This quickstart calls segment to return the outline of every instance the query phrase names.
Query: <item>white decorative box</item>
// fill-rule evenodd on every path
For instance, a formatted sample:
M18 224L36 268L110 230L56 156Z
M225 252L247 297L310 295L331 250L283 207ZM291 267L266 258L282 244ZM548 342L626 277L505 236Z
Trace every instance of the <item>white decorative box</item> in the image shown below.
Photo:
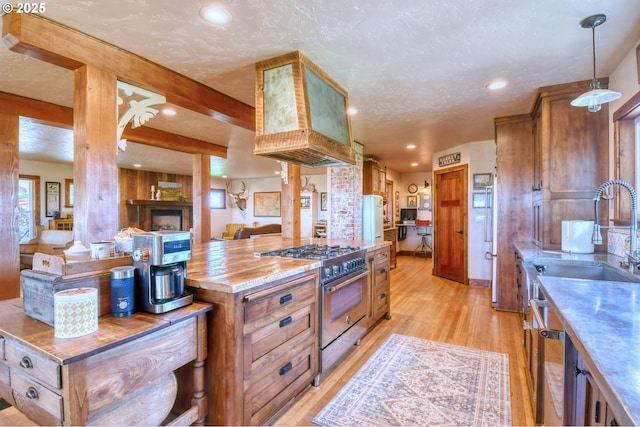
M73 288L54 293L54 314L55 318L54 323L55 337L60 338L73 338L89 334L98 330L98 290L94 288Z

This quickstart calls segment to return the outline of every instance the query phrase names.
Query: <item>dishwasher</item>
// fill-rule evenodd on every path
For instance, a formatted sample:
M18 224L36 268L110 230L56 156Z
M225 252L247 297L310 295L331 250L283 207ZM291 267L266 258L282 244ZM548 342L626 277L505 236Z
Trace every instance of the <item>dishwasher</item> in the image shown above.
M571 401L569 390L565 390L565 377L572 374L568 371L569 365L566 360L574 347L567 338L564 331L564 327L554 308L550 304L543 291L536 282L530 305L533 316L533 332L537 331L539 340L538 369L539 380L541 384L538 399L538 410L541 416L537 421L541 421L545 425L570 425L575 416L565 403Z

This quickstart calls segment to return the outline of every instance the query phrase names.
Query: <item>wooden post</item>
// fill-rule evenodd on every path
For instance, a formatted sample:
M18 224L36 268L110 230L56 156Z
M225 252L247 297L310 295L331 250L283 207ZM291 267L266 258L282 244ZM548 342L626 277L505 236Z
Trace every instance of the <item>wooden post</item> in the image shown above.
M193 158L193 222L192 227L194 231L194 243L201 243L211 241L211 233L209 201L210 183L210 155L195 154Z
M75 192L74 215L74 239L81 240L86 246L91 242L114 238L117 231L118 213L117 184L117 166L116 162L117 148L117 100L116 75L86 64L75 71L74 114L74 180Z
M300 219L300 193L301 189L300 176L300 165L297 164L287 163L288 184L282 183L281 200L282 236L289 238L299 239L301 234Z
M1 244L0 249L0 292L0 300L15 298L20 296L19 251L19 221L18 208L19 168L19 116L0 113L0 169L4 171L8 179L0 180L0 233Z

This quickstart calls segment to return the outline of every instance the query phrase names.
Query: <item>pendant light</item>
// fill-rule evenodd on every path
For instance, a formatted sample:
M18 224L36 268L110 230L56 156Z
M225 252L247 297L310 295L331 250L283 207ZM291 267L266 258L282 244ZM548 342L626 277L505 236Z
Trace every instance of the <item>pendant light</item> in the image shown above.
M601 104L607 103L615 100L621 97L620 93L606 89L601 89L600 84L596 77L595 41L595 28L606 21L606 15L602 14L597 14L583 19L580 23L581 28L592 28L592 34L593 68L593 79L590 84L590 90L571 101L571 106L582 107L586 106L590 112L598 112L601 108Z

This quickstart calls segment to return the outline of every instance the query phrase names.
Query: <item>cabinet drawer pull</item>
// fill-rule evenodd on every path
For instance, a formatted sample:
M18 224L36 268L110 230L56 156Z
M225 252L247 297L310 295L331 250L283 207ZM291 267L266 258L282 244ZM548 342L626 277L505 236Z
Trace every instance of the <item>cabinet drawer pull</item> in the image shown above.
M382 273L386 273L386 269L385 268L383 268L381 269L380 270L381 275Z
M285 318L281 320L280 320L279 324L280 328L284 327L292 323L292 318L293 317L289 316Z
M26 369L33 368L33 364L30 358L26 356L24 356L19 363L21 367Z
M386 297L386 293L382 293L380 296L380 299L385 299Z
M280 304L282 305L288 302L292 301L293 297L292 294L288 294L283 296L280 298Z
M39 398L39 394L37 390L33 387L29 387L25 394L26 397L33 400L33 399L37 399Z
M279 375L282 376L289 372L292 368L292 364L293 363L289 362L282 367L281 367L279 371Z

